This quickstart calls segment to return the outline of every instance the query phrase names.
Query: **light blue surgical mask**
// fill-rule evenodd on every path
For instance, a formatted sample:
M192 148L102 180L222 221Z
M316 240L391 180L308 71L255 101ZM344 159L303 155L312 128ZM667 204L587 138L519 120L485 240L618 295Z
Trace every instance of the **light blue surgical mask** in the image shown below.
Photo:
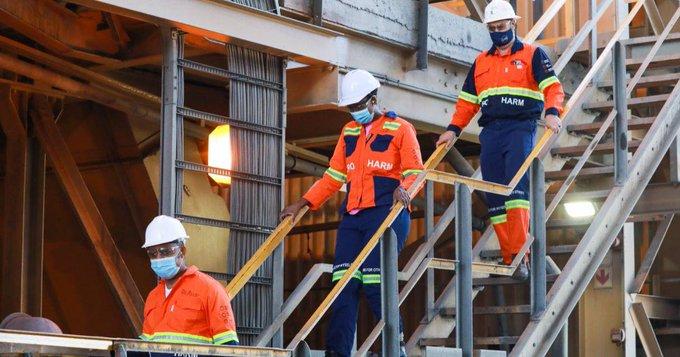
M371 122L373 118L373 114L369 112L368 108L365 108L362 110L354 112L350 112L350 113L355 121L363 125L367 124Z
M150 260L152 269L161 279L166 280L170 279L176 276L180 269L176 262L177 254L171 257L156 259Z

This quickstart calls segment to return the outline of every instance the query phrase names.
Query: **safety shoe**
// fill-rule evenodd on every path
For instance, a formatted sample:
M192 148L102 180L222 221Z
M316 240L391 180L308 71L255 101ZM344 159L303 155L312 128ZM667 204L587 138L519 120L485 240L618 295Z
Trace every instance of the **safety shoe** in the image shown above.
M529 268L527 263L525 259L523 259L519 264L515 270L512 276L512 279L519 281L527 281L529 278Z
M401 341L400 342L400 357L407 357L405 342L403 340Z

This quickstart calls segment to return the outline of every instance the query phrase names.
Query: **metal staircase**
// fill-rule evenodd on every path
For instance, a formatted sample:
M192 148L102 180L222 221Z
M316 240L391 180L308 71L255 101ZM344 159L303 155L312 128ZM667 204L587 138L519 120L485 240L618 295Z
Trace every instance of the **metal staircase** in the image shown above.
M455 275L437 299L431 299L421 324L408 340L407 347L411 356L425 355L433 351L447 353L446 347L456 345L462 348L463 355L471 355L472 346L515 346L510 355L522 356L546 354L641 194L680 127L680 90L676 84L680 76L676 73L659 73L643 77L648 68L660 69L679 65L677 56L655 56L680 14L678 10L644 59L626 59L623 37L625 30L646 1L638 0L633 6L601 54L592 64L581 83L570 95L564 115L567 129L558 136L546 131L513 180L507 186L482 181L478 170L471 178L432 170L450 148L439 146L425 164L426 172L420 174L410 193L412 197L426 180L456 185L456 198L435 224L431 213L426 213L427 238L398 276L405 284L399 293L397 304L401 304L426 272L433 269L455 270ZM532 320L521 335L472 338L472 300L489 286L517 283L509 278L492 277L488 274L511 276L516 264L509 267L496 264L498 246L490 227L473 248L470 241L469 198L470 190L508 194L529 168L532 176L532 237L524 247L525 252L533 243L532 256L531 303L517 306L494 306L479 308L474 313L495 314L531 314ZM545 247L545 224L577 179L613 176L605 201L578 246ZM293 349L304 340L368 254L378 243L392 220L403 207L397 204L356 260L288 346ZM231 295L235 296L306 211L283 221L227 287ZM256 345L265 346L317 280L331 269L328 264L316 264L289 298L275 321L257 338ZM564 69L613 1L604 0L588 23L583 26L554 66L557 73ZM432 252L434 245L454 218L456 222L457 260L434 258ZM554 1L523 41L531 42L541 33L566 1ZM365 355L380 335L386 322L380 321L358 350L357 355ZM545 258L546 251L558 254L572 254L562 272L549 257ZM546 208L544 181L561 184L556 194L550 196ZM628 140L627 130L648 130L642 139ZM614 153L614 165L598 162L594 156ZM610 81L593 81L605 75L613 59L615 70ZM589 98L610 95L615 91L613 100L591 102ZM646 88L649 94L630 98L636 88ZM427 184L426 201L432 200L431 187ZM547 283L554 283L549 295L545 294ZM455 329L458 337L454 340L449 337ZM459 323L465 323L465 328L454 329ZM628 152L634 153L629 165ZM633 109L638 115L627 114ZM543 174L543 164L549 172ZM627 70L631 72L630 80L626 75Z

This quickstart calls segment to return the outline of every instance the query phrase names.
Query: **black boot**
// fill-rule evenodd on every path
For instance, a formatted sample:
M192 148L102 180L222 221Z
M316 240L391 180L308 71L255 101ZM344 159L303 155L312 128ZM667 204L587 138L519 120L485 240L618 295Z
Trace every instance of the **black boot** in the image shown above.
M529 269L526 257L519 263L512 276L513 279L520 281L527 281L529 278L530 272L529 274Z

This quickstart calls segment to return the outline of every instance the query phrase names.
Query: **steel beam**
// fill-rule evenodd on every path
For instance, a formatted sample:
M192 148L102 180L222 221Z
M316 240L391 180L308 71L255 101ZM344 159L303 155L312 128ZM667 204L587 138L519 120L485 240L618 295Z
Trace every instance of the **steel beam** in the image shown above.
M27 279L26 284L26 312L33 316L42 316L43 278L43 264L45 197L46 167L46 157L37 138L29 136L28 143L28 164L27 185L28 193L27 197L26 234L26 250L25 259Z
M546 275L546 242L545 195L545 178L542 161L536 157L533 162L531 167L530 182L531 224L531 233L534 237L530 258L531 262L530 279L531 305L531 319L538 319L544 312L546 304L546 292L547 288Z
M178 130L177 126L178 122L177 111L179 96L179 70L178 65L180 38L177 30L166 27L162 28L164 54L162 79L161 145L160 150L161 155L159 211L162 215L175 216L176 199L175 195L177 187L175 168L175 162L177 155Z
M470 13L470 17L476 21L482 22L484 15L484 11L486 4L486 0L464 0L465 4L467 8Z
M323 6L324 0L312 0L312 15L311 13L312 20L312 24L316 25L317 26L322 26L323 20Z
M530 322L512 353L513 356L543 354L547 352L552 342L578 301L622 226L638 200L663 157L657 153L666 151L680 128L680 86L676 86L669 99L661 110L655 122L649 130L640 146L634 155L630 167L630 178L621 186L614 187L565 267L550 291L546 312L541 320Z
M669 298L660 296L641 294L631 294L632 300L635 303L641 303L644 307L646 314L649 319L653 319L673 321L680 321L680 299L674 298Z
M472 255L471 194L470 190L466 185L457 183L455 187L456 214L455 229L455 238L456 258L458 265L456 275L456 347L461 348L463 357L471 357L473 352L473 310L472 265Z
M33 96L30 118L36 129L38 137L52 164L65 191L69 198L88 237L92 243L96 254L110 284L116 296L120 302L125 315L132 326L133 333L141 333L144 301L106 225L71 154L67 144L61 135L55 122L47 99L43 96Z
M425 185L425 239L426 244L429 239L436 240L434 237L431 238L434 228L434 183L428 180ZM435 296L434 287L434 270L428 269L426 276L426 289L425 310L428 322L433 316ZM427 258L434 258L434 249L430 248L428 251Z
M597 36L598 32L594 26L590 29L590 66L594 65L597 60L598 55L597 51L598 47L597 40ZM589 0L589 21L595 19L597 15L597 0Z
M185 32L227 42L236 42L236 44L268 48L273 54L292 57L295 61L307 63L326 63L337 64L339 59L344 56L344 38L339 33L272 13L261 11L229 1L201 0L150 0L140 1L118 0L76 0L72 2L92 8L152 23L162 27L175 27Z
M25 245L27 228L26 224L28 161L27 135L22 122L11 99L11 90L9 86L3 84L0 88L0 105L4 113L0 118L0 125L6 137L5 154L5 165L6 175L4 181L3 213L2 262L2 274L0 294L2 301L0 305L0 316L4 317L13 312L26 312L26 284L28 278L24 261L26 250Z
M382 356L395 356L399 355L399 304L398 291L399 289L397 276L398 272L398 261L397 240L395 232L389 227L382 236L381 247L381 306L382 315L384 322L382 344Z
M427 69L428 65L428 59L429 55L428 50L428 28L429 0L418 0L418 37L416 57L416 65L417 69L422 70Z
M655 0L648 0L644 2L644 9L650 24L653 30L654 34L658 36L663 30L664 26L664 22L661 16Z
M634 223L625 222L621 234L622 237L621 266L622 289L616 289L620 294L621 304L623 308L623 317L624 339L623 346L626 357L636 357L636 334L634 322L629 315L624 312L630 308L632 301L629 293L632 289L635 277L635 232Z
M662 357L663 355L654 331L651 325L650 321L645 312L645 309L642 303L632 303L629 312L633 320L641 342L647 356L654 357Z
M669 214L660 222L653 238L641 263L633 284L630 291L627 293L640 293L648 276L657 255L663 242L667 232L673 220L674 214Z
M627 127L628 123L627 93L626 84L627 81L625 64L626 58L625 48L621 41L617 41L613 50L614 80L614 94L615 106L617 113L614 125L614 164L615 170L614 175L616 185L622 185L627 178L628 152L628 131Z
M680 137L676 137L673 141L669 150L670 168L670 182L676 184L680 183Z

